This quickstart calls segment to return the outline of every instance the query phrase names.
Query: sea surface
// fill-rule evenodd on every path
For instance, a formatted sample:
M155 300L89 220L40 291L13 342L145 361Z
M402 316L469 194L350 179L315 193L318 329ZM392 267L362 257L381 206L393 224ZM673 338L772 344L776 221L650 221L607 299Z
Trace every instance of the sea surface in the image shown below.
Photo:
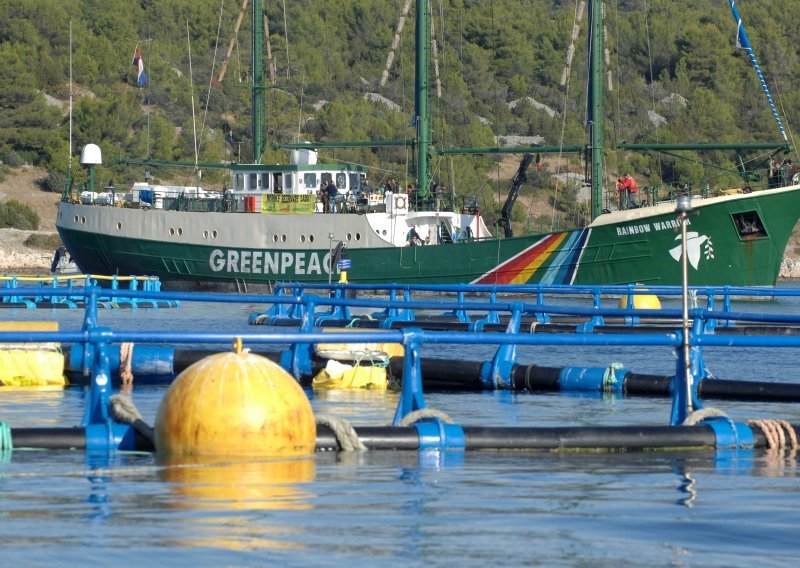
M361 454L321 453L303 460L212 460L201 463L166 463L147 453L119 453L110 458L89 457L85 452L16 450L0 459L0 566L459 566L797 566L800 549L800 490L796 455L722 451L625 453L474 452L457 455L376 450ZM446 412L459 424L474 426L661 425L669 422L670 400L659 398L487 392L425 394L426 405ZM248 331L247 315L264 310L262 305L202 305L185 302L177 309L100 310L100 323L118 330L174 330L179 344L181 330ZM521 347L519 362L553 366L622 364L634 372L673 374L676 360L671 349L656 347ZM84 413L85 393L79 387L56 391L0 390L0 418L12 427L76 426ZM706 366L719 378L798 382L799 349L719 348L705 351ZM399 397L395 392L308 392L314 411L341 416L357 426L390 424ZM738 421L762 416L800 422L800 409L796 404L708 401ZM0 310L0 320L58 320L62 329L79 329L84 313L79 310ZM146 421L151 424L167 386L134 386L133 400ZM423 351L423 355L468 360L489 360L494 347L437 346ZM736 303L742 311L800 314L800 300L794 298Z

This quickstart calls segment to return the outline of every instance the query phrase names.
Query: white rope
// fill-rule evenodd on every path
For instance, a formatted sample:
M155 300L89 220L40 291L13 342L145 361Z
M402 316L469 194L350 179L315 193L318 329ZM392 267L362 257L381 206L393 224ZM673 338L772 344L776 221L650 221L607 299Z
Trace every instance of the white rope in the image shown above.
M152 443L154 443L154 434L153 427L144 422L141 415L135 406L130 395L126 394L117 394L111 396L109 400L110 406L109 410L113 419L120 423L129 424L138 432Z
M410 412L396 425L399 427L403 427L412 425L422 420L429 418L437 418L447 424L453 424L453 421L451 417L442 411L435 409L426 408Z
M781 450L785 449L796 450L798 446L797 436L793 427L788 421L779 419L751 419L746 423L752 428L758 428L764 433L767 443L767 449L777 449Z
M707 418L717 417L728 418L727 414L722 410L712 407L705 407L694 411L689 414L682 423L683 426L690 426L695 425Z
M132 356L134 344L131 342L124 342L120 344L119 367L119 373L121 381L121 392L130 393L133 388L133 382L134 376L132 370Z
M355 430L349 422L344 419L329 415L317 415L315 419L317 425L322 425L331 429L342 451L349 452L366 452L367 448L360 440Z

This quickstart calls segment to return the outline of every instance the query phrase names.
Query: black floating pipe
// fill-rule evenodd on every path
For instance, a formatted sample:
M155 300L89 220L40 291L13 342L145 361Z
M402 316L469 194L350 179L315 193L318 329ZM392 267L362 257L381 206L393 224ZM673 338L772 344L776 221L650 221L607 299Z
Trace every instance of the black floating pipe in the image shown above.
M698 395L702 398L711 398L723 400L740 400L766 402L800 402L800 384L756 381L744 381L702 378L698 384ZM481 363L443 359L422 358L421 363L423 386L426 390L460 390L475 391L489 388L480 380ZM511 371L511 390L520 391L543 392L560 391L560 378L563 368L534 365L514 365ZM626 395L659 396L670 396L671 376L633 373L629 372L622 377L622 392ZM391 371L395 376L402 377L402 358L392 358Z
M203 350L197 350L175 349L173 357L173 373L178 374L193 364L210 355L217 353L217 351ZM272 351L268 352L265 351L256 353L276 363L280 362L281 353Z
M463 427L466 450L607 450L620 451L715 448L716 436L710 426L700 424L693 426L650 426L576 427ZM85 431L81 428L12 428L11 434L14 447L46 449L86 449ZM355 429L360 440L369 450L420 450L419 437L416 427L402 427L382 426L378 427L360 427ZM336 451L341 449L332 430L326 426L319 425L317 429L316 451ZM754 429L754 448L765 449L768 443L760 429ZM154 451L152 443L137 434L136 449L140 451ZM800 426L792 425L796 433L800 437Z
M12 428L11 433L12 443L14 447L19 447L43 449L86 449L86 444L85 429L76 427L74 428L52 428Z
M622 451L715 448L716 436L711 427L702 424L693 426L641 426L522 428L463 427L466 450L605 450ZM419 450L419 437L415 427L398 428L394 427L360 427L355 429L360 440L369 450ZM332 431L325 426L318 426L317 437L317 451L341 449ZM754 448L766 448L766 439L760 429L754 429ZM793 425L796 433L800 434L800 427Z
M86 430L80 427L62 428L49 427L51 428L12 428L11 435L13 447L18 448L52 449L57 450L67 449L72 450L85 450L87 445L86 438ZM135 451L154 452L155 448L152 441L135 430Z
M704 399L736 400L766 402L800 402L800 384L702 378L698 384L698 395ZM468 361L456 361L449 359L421 358L421 367L424 391L480 391L492 389L481 380L482 362ZM515 391L550 392L561 390L560 379L564 367L554 367L520 364L512 366L510 388ZM622 393L627 396L671 396L670 388L673 376L628 372L622 378ZM194 363L214 353L210 350L191 350L175 349L173 356L173 373L178 374ZM325 367L327 359L314 358L312 362L312 375L301 379L305 386L310 385L311 379ZM394 377L402 378L403 357L392 357L389 370ZM138 376L141 384L164 383L164 377ZM263 351L257 353L276 363L280 362L281 352ZM78 372L67 373L73 384L81 385L86 382ZM65 356L69 356L69 350L64 350Z

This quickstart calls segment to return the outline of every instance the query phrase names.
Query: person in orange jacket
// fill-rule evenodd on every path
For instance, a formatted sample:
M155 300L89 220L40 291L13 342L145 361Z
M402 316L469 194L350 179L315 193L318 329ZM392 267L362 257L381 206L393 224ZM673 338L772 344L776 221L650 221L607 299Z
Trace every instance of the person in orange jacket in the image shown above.
M635 179L630 174L626 173L623 177L618 179L616 183L616 188L618 192L619 208L621 210L635 208L637 205L637 199L638 187Z

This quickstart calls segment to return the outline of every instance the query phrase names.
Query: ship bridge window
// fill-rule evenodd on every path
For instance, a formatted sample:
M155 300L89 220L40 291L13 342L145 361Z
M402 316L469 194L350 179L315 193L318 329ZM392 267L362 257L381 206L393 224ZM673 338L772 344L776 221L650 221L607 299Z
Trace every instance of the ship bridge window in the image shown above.
M261 175L260 173L259 185L259 189L262 191L268 191L269 189L269 174L267 173L262 173Z
M768 237L767 232L763 224L757 211L747 211L749 212L734 213L732 217L740 239L745 240L750 240Z
M337 189L346 189L347 179L347 175L344 173L337 173L336 176L336 185Z
M303 182L306 188L317 189L317 177L316 173L305 173L303 176Z
M235 174L234 177L234 189L237 190L243 190L244 188L245 178L244 174Z
M348 173L349 182L349 186L350 190L354 190L360 186L359 181L359 177L360 177L358 173L350 173L349 175Z
M245 189L249 190L253 190L257 189L258 185L258 179L257 181L258 175L255 173L246 174L248 175L248 183L246 188Z
M272 174L273 176L273 181L272 186L274 189L274 193L283 193L282 186L283 188L282 181L282 174L277 172Z
M283 174L283 183L284 193L291 194L293 186L293 175L288 172Z
M327 172L321 174L321 181L326 185L327 185L332 181L333 177L331 173Z

